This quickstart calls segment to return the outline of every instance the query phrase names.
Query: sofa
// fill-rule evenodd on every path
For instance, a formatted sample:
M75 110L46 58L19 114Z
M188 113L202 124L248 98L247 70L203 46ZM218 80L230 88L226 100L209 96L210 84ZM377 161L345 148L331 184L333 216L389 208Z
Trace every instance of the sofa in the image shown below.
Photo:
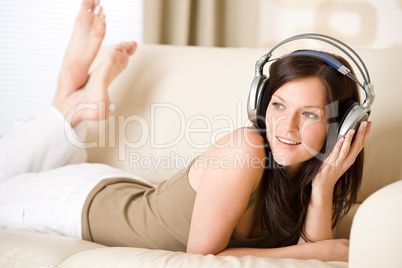
M247 98L254 71L255 62L269 49L188 47L159 45L142 45L130 59L128 67L112 84L109 89L111 102L109 119L101 122L86 122L88 130L86 139L79 144L85 148L88 154L88 162L106 163L147 179L155 184L170 177L197 156L203 153L205 149L220 137L237 128L250 125L247 116ZM240 257L229 256L199 255L139 248L110 247L86 241L41 233L0 229L0 267L191 267L320 267L324 268L347 267L357 268L380 267L402 267L402 163L401 159L402 143L401 135L402 131L402 90L399 84L402 73L402 49L375 50L371 49L358 49L357 51L367 64L375 90L376 96L370 119L374 123L366 147L364 178L357 202L341 223L337 230L337 238L350 238L349 262L324 262L317 260L277 259L248 256ZM96 67L110 47L102 47L92 67ZM289 52L284 48L278 54Z

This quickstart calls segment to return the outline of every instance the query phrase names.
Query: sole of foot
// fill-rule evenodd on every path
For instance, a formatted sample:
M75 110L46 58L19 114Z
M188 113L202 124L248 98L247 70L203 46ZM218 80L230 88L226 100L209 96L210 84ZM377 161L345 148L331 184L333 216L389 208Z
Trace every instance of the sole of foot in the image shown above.
M81 8L75 22L73 33L65 54L58 80L58 90L56 94L55 101L68 95L72 92L84 86L88 79L88 71L92 63L98 52L105 34L106 27L105 16L103 9L99 4L99 0L84 0L81 5Z
M109 109L108 109L110 102L107 89L112 82L127 66L129 61L129 57L134 53L137 47L137 42L123 42L113 47L105 57L102 62L90 75L88 81L82 89L73 92L57 107L63 113L67 120L73 127L83 120L103 120L107 118L109 114Z

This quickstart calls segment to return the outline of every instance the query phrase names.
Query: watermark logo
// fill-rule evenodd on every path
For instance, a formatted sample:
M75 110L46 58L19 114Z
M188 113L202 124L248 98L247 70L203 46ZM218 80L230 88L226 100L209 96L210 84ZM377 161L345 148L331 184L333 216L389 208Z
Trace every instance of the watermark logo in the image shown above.
M164 149L173 148L179 144L184 142L188 146L197 150L206 150L212 145L218 148L241 146L240 142L246 142L251 146L260 146L250 141L246 135L243 140L233 137L224 143L215 144L217 140L227 134L229 134L239 128L251 126L250 122L242 117L245 113L241 100L236 103L236 114L235 119L226 114L221 114L210 117L200 114L193 115L188 118L181 108L171 103L155 103L150 105L149 112L145 116L133 114L128 116L120 115L110 115L107 121L98 121L98 131L97 136L94 140L82 141L70 133L72 131L70 127L65 128L66 136L70 143L79 148L88 149L98 147L118 148L119 156L119 160L126 160L126 149L136 150L146 146L152 149ZM66 118L73 118L77 112L87 109L93 111L98 111L106 113L106 109L113 112L117 107L111 103L107 108L104 102L96 103L82 103L78 107L74 107L67 113ZM165 119L164 114L170 114L169 120L175 123L161 122ZM162 138L165 131L169 133L170 139ZM226 127L214 128L216 124L225 126ZM105 118L105 114L100 114L99 118Z
M256 168L277 168L282 166L280 162L284 163L284 159L279 156L279 163L277 157L276 162L272 155L263 158L252 156L248 153L242 154L236 152L231 156L206 156L199 153L195 153L194 156L190 156L186 157L171 151L169 155L161 156L144 156L136 152L130 152L129 157L129 169L141 170L142 169L149 170L154 173L161 169L167 170L174 169L179 169L185 172L185 168L189 166L192 161L195 160L193 164L195 169L201 168L204 170L208 169L223 170L227 169L238 170Z
M212 145L218 148L233 147L242 147L244 142L249 146L260 148L264 145L252 143L248 135L241 136L227 135L239 128L253 126L248 119L243 120L243 116L247 114L240 100L236 104L236 112L234 118L226 114L221 114L209 117L199 114L188 117L180 107L170 103L155 103L150 105L149 111L145 116L135 114L127 116L121 115L110 115L106 121L98 121L98 130L97 137L93 140L82 141L77 138L71 128L65 127L65 134L70 143L79 148L89 149L97 147L117 148L119 161L129 161L130 167L138 169L142 168L154 170L158 168L179 168L184 167L189 163L189 159L182 158L177 155L170 155L166 157L150 157L142 156L134 151L145 146L157 150L165 150L171 148L173 152L176 145L184 143L195 151L205 151ZM73 118L77 112L84 110L99 111L99 118L105 118L107 114L116 110L116 104L107 105L103 102L97 103L81 103L78 107L74 107L67 113L66 118ZM333 142L328 142L333 139L330 133L337 133L338 125L336 120L329 120L338 116L338 102L326 105L325 110L327 124L327 148L333 147ZM273 131L267 135L275 135L281 121L286 120L286 116L282 115L271 119L271 125L267 127ZM328 149L324 153L308 146L307 144L302 144L312 156L324 161L327 156ZM220 167L224 168L226 159L208 161L209 165L218 161ZM275 158L278 164L285 165L285 160L276 154ZM303 124L300 132L303 137L310 123ZM230 138L222 143L215 142L225 135ZM167 118L166 114L173 117L172 122L161 122ZM271 148L278 146L277 140L273 138ZM165 133L169 131L170 139L161 138ZM242 156L241 161L255 161ZM240 156L236 156L238 161L240 166ZM225 127L215 128L216 124ZM165 125L165 129L160 126Z

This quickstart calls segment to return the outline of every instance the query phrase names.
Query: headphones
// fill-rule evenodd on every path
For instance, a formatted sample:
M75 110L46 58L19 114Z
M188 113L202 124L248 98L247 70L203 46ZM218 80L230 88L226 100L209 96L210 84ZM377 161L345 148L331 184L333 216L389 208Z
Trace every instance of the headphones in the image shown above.
M268 53L264 55L256 62L255 69L255 76L252 82L247 103L248 117L257 129L263 128L259 118L264 118L268 104L265 100L268 98L268 77L263 74L263 68L266 63L277 59L270 60L274 50L283 45L289 42L302 39L311 39L321 41L331 45L335 47L341 51L351 59L360 72L364 80L363 84L352 74L348 68L335 58L323 52L305 50L293 52L289 55L282 56L281 58L292 55L302 55L311 56L320 59L344 75L356 82L365 92L365 99L362 105L352 100L347 100L341 104L338 110L338 139L345 136L350 129L357 130L361 122L367 121L371 111L371 106L375 99L374 87L371 83L368 71L364 63L358 54L354 50L344 43L332 37L321 34L308 33L293 36L284 40L272 48ZM361 65L361 67L356 60L356 58Z

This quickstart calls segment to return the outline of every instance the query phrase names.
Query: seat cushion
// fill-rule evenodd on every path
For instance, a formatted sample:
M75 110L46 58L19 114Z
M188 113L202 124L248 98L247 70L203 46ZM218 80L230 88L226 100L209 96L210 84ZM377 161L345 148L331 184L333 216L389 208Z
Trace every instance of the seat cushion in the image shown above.
M104 246L89 242L72 238L45 234L32 232L18 231L12 231L0 229L0 267L22 267L26 268L31 267L56 267L69 257L80 252L92 249L105 247Z
M127 248L111 247L91 250L79 253L71 257L63 263L63 268L72 267L77 268L98 267L96 268L123 267L151 267L155 268L176 267L194 267L225 268L260 267L270 267L274 268L283 267L312 268L345 268L349 265L345 262L324 262L317 260L277 259L249 256L240 257L207 255L207 256L161 250L153 250L138 248Z
M89 267L163 267L222 267L285 267L312 268L316 267L323 268L345 268L349 265L345 262L324 262L316 260L277 259L248 256L240 257L207 255L207 256L160 250L152 250L140 248L107 247L86 241L71 238L31 232L15 231L0 229L0 267L21 267L25 268L38 267L88 268Z

